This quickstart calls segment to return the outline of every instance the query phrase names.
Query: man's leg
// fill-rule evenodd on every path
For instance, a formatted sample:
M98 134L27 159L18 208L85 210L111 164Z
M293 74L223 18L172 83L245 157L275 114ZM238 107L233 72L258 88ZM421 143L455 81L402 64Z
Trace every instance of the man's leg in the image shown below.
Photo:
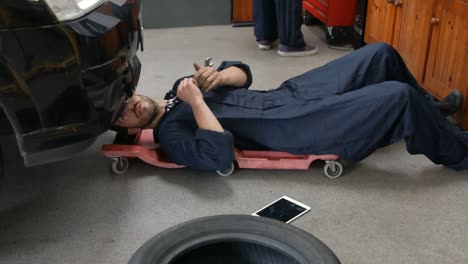
M407 68L404 62L396 50L388 44L382 43L377 43L368 45L349 54L332 61L322 66L290 79L292 81L299 84L303 82L307 83L310 80L318 80L323 83L328 82L334 83L334 94L340 94L362 88L368 85L389 81L397 81L407 83L411 86L419 89L419 85Z
M406 66L403 60L396 50L388 44L382 43L376 43L364 47L352 53L332 61L321 67L313 69L305 73L285 81L279 88L289 90L296 98L311 99L321 99L336 95L340 95L352 91L360 89L369 85L376 84L388 81L397 81L402 83L406 83L422 95L435 107L449 116L459 110L462 104L462 95L449 96L447 102L440 104L429 94L423 89L419 85ZM448 107L444 107L444 103L448 103ZM444 110L449 108L449 112Z
M436 164L441 164L454 169L468 169L468 135L450 122L440 113L418 92L407 84L394 81L390 81L368 86L354 92L344 94L338 98L345 101L348 97L353 98L352 103L348 103L348 107L343 110L349 114L341 120L342 125L338 130L343 129L340 141L345 141L343 157L355 161L365 158L378 148L383 147L404 139L409 153L414 154L423 154Z
M359 89L369 85L392 80L408 83L413 87L419 87L416 81L409 72L397 52L390 46L384 43L378 43L366 46L347 55L334 60L320 67L311 70L295 77L289 79L282 84L279 88L291 90L298 98L304 95L304 99L319 99Z
M299 79L317 79L322 81L326 78L333 79L336 90L330 90L336 94L341 94L358 89L373 84L388 81L396 81L406 83L415 89L429 100L434 107L436 107L447 116L454 114L461 108L463 100L463 95L458 91L454 91L441 102L437 102L427 91L420 87L416 80L407 67L400 55L394 48L387 44L383 43L378 43L366 46L348 55L333 61L321 67L308 72L299 77Z
M276 12L276 8L271 0L254 0L253 3L254 29L254 33L259 44L259 48L264 49L269 49L272 43L277 40L278 36L277 27Z

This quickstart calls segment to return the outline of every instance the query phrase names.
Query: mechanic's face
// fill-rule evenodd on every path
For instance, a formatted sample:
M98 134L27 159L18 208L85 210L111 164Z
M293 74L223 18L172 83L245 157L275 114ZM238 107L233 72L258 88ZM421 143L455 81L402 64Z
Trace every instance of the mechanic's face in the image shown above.
M119 117L118 115L114 124L117 126L127 128L145 128L142 126L148 125L156 115L157 111L156 103L151 99L145 96L141 95L134 95L128 99L127 104L123 104L117 107L116 111L122 112Z

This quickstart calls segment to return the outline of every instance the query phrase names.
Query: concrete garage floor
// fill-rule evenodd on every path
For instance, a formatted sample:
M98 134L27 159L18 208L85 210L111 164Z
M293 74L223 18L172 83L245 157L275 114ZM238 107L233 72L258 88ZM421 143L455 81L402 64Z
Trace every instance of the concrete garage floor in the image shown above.
M468 263L468 173L454 171L433 164L423 156L409 156L402 143L380 150L362 162L346 167L343 178L332 180L323 177L322 165L315 165L308 171L241 170L227 178L188 169L174 170L160 169L135 161L125 176L114 176L110 171L110 162L100 154L100 146L112 141L114 133L110 132L99 138L91 148L76 157L62 162L25 169L18 151L14 149L13 138L4 144L6 174L0 197L0 264L39 263L83 263L106 264L126 263L137 248L152 236L169 227L187 220L204 216L222 214L249 214L285 194L311 206L311 211L291 224L313 234L327 244L344 263L438 263ZM211 56L217 64L224 59L241 60L251 65L255 89L267 89L275 87L287 78L323 64L348 52L329 49L324 42L324 34L316 28L304 28L306 41L320 45L320 55L303 58L281 58L273 51L261 51L256 48L251 28L232 28L228 26L145 30L145 52L139 55L144 66L138 91L154 97L162 96L179 76L192 73L192 62L202 63L205 57Z

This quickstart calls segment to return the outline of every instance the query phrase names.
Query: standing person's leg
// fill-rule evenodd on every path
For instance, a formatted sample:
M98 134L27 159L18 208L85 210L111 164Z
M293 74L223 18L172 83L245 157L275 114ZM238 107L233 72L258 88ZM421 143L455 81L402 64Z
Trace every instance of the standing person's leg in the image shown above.
M278 50L278 54L282 56L307 56L316 54L319 50L314 46L307 46L304 39L301 29L302 23L302 0L275 0L276 10L277 13L278 29L280 44Z
M271 48L272 43L278 39L278 35L276 15L276 7L271 0L254 0L253 3L254 29L254 33L260 49L266 50Z
M302 10L301 0L274 0L276 7L277 14L278 28L279 34L280 44L287 47L299 49L303 48L306 46L301 29L302 22L301 18Z

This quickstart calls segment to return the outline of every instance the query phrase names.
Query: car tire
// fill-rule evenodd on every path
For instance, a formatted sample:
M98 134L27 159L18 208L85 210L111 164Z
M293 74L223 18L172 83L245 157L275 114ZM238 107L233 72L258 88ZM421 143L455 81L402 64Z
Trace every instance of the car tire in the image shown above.
M210 264L218 263L229 264L253 263L258 264L335 264L340 262L333 252L321 241L305 231L279 221L260 217L244 215L222 215L196 219L175 226L166 230L152 238L137 250L130 260L128 264L193 264L197 263Z

